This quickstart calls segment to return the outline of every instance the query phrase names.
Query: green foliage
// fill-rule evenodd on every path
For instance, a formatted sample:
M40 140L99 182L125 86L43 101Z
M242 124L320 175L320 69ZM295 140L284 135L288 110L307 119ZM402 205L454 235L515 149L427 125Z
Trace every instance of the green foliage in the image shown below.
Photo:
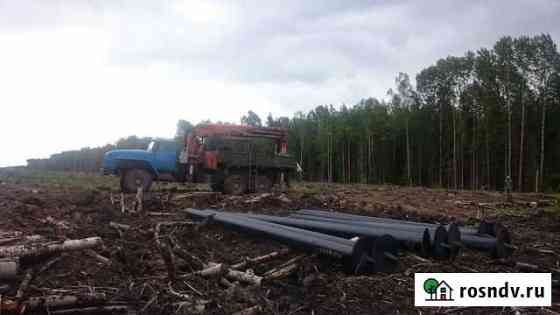
M503 189L505 177L510 175L516 191L553 190L559 189L555 174L560 174L560 118L560 55L554 42L548 34L529 37L503 37L491 48L482 48L474 52L468 51L462 56L450 56L441 59L417 73L415 90L408 74L399 73L387 101L373 98L366 98L351 106L345 104L336 108L330 104L320 105L309 111L295 113L293 117L273 117L270 113L265 121L267 126L289 128L289 151L303 167L303 179L310 181L349 183L384 183L409 184L464 189ZM46 160L30 160L28 164L36 168L64 170L93 170L99 167L104 153L116 146L115 145L60 153ZM116 147L143 148L151 139L132 136L118 141ZM253 126L262 126L261 118L252 110L241 118L241 123ZM187 121L179 120L176 136L180 137L193 127Z
M261 118L255 113L253 111L249 110L248 113L241 118L241 123L246 125L258 127L262 126Z
M181 119L177 122L177 124L175 138L178 139L182 139L191 131L194 126L188 121Z

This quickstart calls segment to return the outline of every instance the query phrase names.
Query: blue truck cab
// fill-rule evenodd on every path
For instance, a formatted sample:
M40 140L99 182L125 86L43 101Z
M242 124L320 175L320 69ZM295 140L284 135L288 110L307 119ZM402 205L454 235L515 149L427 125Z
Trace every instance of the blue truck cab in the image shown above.
M102 172L106 175L115 175L120 176L120 181L122 192L135 192L140 185L146 191L150 190L151 185L154 180L170 181L183 181L181 169L181 165L177 159L182 148L176 140L161 140L151 141L146 150L136 149L118 149L107 152L104 157Z

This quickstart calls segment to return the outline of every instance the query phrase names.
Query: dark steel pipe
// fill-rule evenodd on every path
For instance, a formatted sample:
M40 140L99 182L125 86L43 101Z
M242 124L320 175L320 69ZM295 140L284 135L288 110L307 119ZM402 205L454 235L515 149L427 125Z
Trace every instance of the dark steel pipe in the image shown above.
M292 214L290 218L306 220L335 223L355 225L366 226L374 228L390 229L410 231L423 231L427 228L432 236L432 242L436 229L440 226L434 226L430 225L428 226L412 224L403 224L399 222L395 223L389 222L369 221L361 220L362 221L354 220L348 220L332 217L321 216L317 216L298 214Z
M336 238L319 233L294 228L290 228L277 224L269 223L242 216L209 210L202 210L188 209L184 210L191 215L202 218L208 218L237 229L267 235L281 242L308 249L310 248L317 249L320 253L338 257L344 257L347 270L354 273L373 272L381 271L386 272L394 270L397 264L398 246L394 246L395 241L392 237L385 235L376 239L369 237L361 238L355 242L346 239Z
M342 220L354 221L365 222L363 221L405 225L427 227L436 228L441 225L437 224L427 223L404 220L393 219L387 218L367 216L357 215L339 212L319 210L313 210L303 209L305 210L300 210L290 216L299 217L300 215L320 217L334 218ZM471 228L459 227L460 232L463 234L479 234L478 229Z
M416 247L424 254L430 254L435 257L448 257L453 254L450 250L448 244L448 234L444 227L440 227L435 230L433 244L431 241L429 229L425 228L422 231L418 230L399 230L386 227L380 227L358 226L346 223L339 223L315 221L273 216L250 214L237 214L244 215L250 218L311 230L323 233L344 237L365 236L374 237L379 237L382 235L391 235L407 248Z
M361 226L374 229L392 229L397 230L423 232L428 229L432 244L430 253L424 251L423 254L426 255L430 254L435 257L451 257L453 258L457 256L462 246L461 239L461 233L454 223L448 226L447 235L446 235L440 231L443 226L427 226L406 224L387 222L367 221L345 220L333 217L305 215L301 214L290 215L291 218L313 221L334 223L351 225L354 226Z
M488 235L481 235L475 229L459 228L460 233L459 237L461 242L467 247L478 250L489 251L493 256L501 258L510 256L514 248L511 244L511 240L508 229L499 224L494 224L494 233L497 237L491 237ZM347 222L350 224L368 226L366 225L388 224L393 225L397 228L406 228L417 229L417 227L425 227L432 228L438 225L433 224L373 217L348 214L337 212L332 212L317 210L301 210L292 216L295 218L334 222ZM453 239L450 243L455 243L457 240L457 235L455 232ZM456 244L449 244L452 246Z

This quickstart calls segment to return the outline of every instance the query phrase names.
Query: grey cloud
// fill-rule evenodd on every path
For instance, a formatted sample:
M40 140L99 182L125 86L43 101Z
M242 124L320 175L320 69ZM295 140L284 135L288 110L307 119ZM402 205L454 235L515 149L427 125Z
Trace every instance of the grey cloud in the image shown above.
M383 97L398 72L409 72L412 77L421 69L450 54L459 55L492 44L502 35L514 35L548 32L557 40L560 34L560 1L553 0L451 1L444 0L426 1L223 1L209 1L210 4L231 6L233 18L211 21L204 27L187 19L172 8L176 1L76 1L72 2L0 1L0 31L17 26L23 28L27 25L46 27L85 22L90 26L108 29L111 37L111 62L123 66L144 66L153 63L169 63L188 79L220 80L262 87L274 98L285 100L287 106L295 106L296 100L289 95L312 95L309 101L335 103L367 96Z

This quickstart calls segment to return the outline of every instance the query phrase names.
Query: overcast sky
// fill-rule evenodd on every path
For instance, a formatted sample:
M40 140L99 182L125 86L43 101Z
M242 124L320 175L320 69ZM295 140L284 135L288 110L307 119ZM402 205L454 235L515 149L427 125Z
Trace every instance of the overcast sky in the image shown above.
M270 112L275 116L290 115L297 111L306 111L320 104L353 104L368 96L383 98L398 72L408 72L413 79L419 70L448 55L463 55L466 50L490 46L502 35L550 33L557 42L560 37L560 0L451 1L382 1L300 1L192 1L90 0L54 1L0 0L0 166L23 164L30 157L48 157L51 153L114 142L120 137L130 135L172 137L178 118L196 123L204 119L238 122L241 115L251 108L263 118Z

